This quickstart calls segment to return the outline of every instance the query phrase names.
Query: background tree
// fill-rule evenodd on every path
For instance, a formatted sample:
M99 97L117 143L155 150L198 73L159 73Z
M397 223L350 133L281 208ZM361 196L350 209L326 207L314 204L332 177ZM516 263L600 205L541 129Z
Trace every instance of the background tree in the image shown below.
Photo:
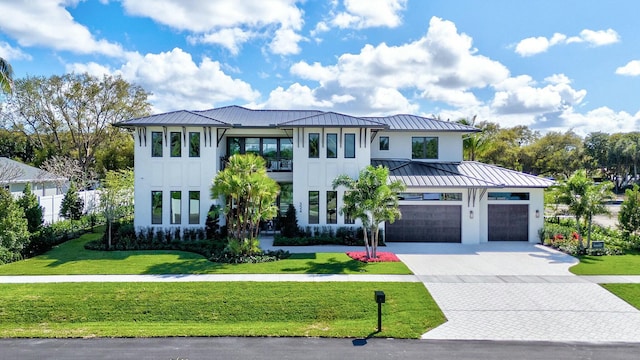
M627 189L625 192L625 198L621 205L618 215L618 219L619 227L624 231L631 234L637 234L640 229L640 187L636 184L634 184L632 189Z
M13 71L11 66L9 62L0 56L0 92L8 94L11 94L13 89Z
M267 176L265 159L255 154L238 154L230 157L225 169L219 172L214 179L211 189L211 199L217 199L221 196L225 198L225 205L224 212L229 235L236 239L240 240L256 238L258 234L260 222L272 219L277 215L277 208L274 204L279 193L279 187L276 181Z
M4 185L12 181L23 175L23 171L18 165L11 161L7 161L4 159L0 159L0 185Z
M398 194L406 188L402 182L398 181L389 182L388 176L389 172L388 168L380 166L376 167L370 165L360 171L357 181L344 174L333 180L333 189L343 186L347 189L343 198L344 206L339 210L353 218L358 218L362 221L366 254L367 258L376 258L379 239L379 224L386 221L393 223L395 219L400 217Z
M554 187L552 189L558 202L567 206L569 213L574 215L579 236L579 247L585 248L582 230L583 222L585 222L587 227L587 247L590 246L592 216L600 214L606 214L608 211L604 203L613 197L612 189L613 184L609 182L605 182L596 185L593 180L587 177L585 170L579 170L566 180Z
M463 155L465 160L476 161L478 155L489 145L488 138L487 134L484 133L483 125L487 124L484 123L476 125L476 120L477 116L474 115L472 119L470 120L463 118L455 122L465 125L477 127L482 131L473 133L467 134L463 137Z
M112 226L115 221L121 218L133 215L134 191L134 171L130 170L107 171L100 190L100 208L104 215L107 225L108 236L107 237L107 248L111 249L112 241Z
M110 125L128 119L148 115L151 108L146 98L150 95L140 87L128 83L118 76L95 77L88 74L67 74L62 76L40 77L29 77L15 81L15 94L8 102L8 110L14 127L35 139L42 150L52 146L55 153L68 155L79 161L83 169L87 170L93 166L98 146L109 143L117 133L125 130L111 129Z
M65 194L63 198L61 203L59 215L66 219L73 220L79 220L81 217L83 212L84 204L83 200L79 197L78 193L77 188L74 182L71 182L69 188Z
M582 150L583 142L581 138L571 130L564 133L556 132L549 132L533 143L525 148L526 159L522 171L545 176L562 177L567 178L575 171L583 167L582 160Z
M44 170L57 176L55 183L58 191L62 192L69 181L76 184L76 186L83 190L96 181L97 176L93 170L86 170L80 165L79 161L67 156L53 156L44 162L41 167Z
M20 206L15 202L11 194L1 186L0 188L0 264L15 261L20 258L20 253L28 242L29 236L27 221L24 216L24 212Z
M23 195L17 200L19 206L23 209L28 225L28 230L30 233L34 233L38 231L41 227L44 221L43 216L43 209L39 204L37 196L32 192L30 183L27 183L23 191Z

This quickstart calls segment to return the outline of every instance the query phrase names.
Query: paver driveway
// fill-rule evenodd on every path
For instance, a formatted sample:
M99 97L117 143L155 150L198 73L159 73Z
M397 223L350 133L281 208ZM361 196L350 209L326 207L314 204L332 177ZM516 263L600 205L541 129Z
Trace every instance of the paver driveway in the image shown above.
M389 249L395 252L424 283L447 317L448 322L423 335L423 339L461 339L607 342L640 342L640 312L636 309L598 285L570 273L567 269L578 261L574 258L539 245L523 243L489 243L478 245L442 244L390 244Z

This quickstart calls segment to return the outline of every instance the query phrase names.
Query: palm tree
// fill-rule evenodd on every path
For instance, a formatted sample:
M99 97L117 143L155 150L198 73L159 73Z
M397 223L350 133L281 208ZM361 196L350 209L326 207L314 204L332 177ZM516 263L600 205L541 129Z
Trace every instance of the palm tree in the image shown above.
M471 161L475 161L478 155L482 152L488 147L489 143L488 138L483 131L476 133L467 134L463 139L463 150L465 159ZM473 116L471 121L463 118L458 120L457 123L464 125L471 126L476 126L476 116Z
M224 170L219 172L214 179L211 189L211 195L214 200L221 196L225 197L225 207L224 211L230 235L239 240L257 237L261 221L272 219L277 215L277 208L274 204L279 193L279 187L276 181L267 176L265 159L252 153L243 155L237 154L230 158Z
M347 189L343 198L344 205L340 210L340 214L344 213L355 219L360 219L362 223L366 254L366 258L376 258L379 241L379 224L386 221L393 222L401 216L399 208L398 193L405 190L405 185L399 181L389 182L388 176L389 172L388 168L380 166L376 167L369 165L359 173L359 178L355 180L344 174L337 177L333 182L333 189L343 186Z
M8 94L12 94L13 84L13 71L11 65L4 58L0 57L0 92Z
M609 213L604 203L613 197L613 184L609 182L605 182L600 184L596 184L586 176L586 170L578 170L568 179L557 186L553 189L558 203L568 205L568 211L575 216L577 230L579 237L580 247L585 248L582 235L582 221L587 222L587 247L590 247L591 239L592 216L596 215Z

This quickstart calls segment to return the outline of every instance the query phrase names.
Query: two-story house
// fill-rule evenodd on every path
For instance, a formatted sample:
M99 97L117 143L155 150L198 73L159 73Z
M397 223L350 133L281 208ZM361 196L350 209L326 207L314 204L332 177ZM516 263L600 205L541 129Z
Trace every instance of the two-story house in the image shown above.
M281 188L278 205L283 215L290 203L296 207L299 226L351 226L355 221L339 213L344 189L333 190L332 180L341 173L357 178L360 170L369 164L388 166L392 180L401 180L408 188L400 195L401 219L385 226L386 240L412 242L458 242L470 244L492 241L538 241L537 232L543 225L543 190L552 183L543 178L477 162L463 161L463 137L478 130L467 125L410 115L398 115L382 117L357 117L337 113L312 110L250 110L236 105L202 111L177 111L128 120L117 125L135 130L135 228L203 227L210 205L220 200L209 198L212 180L230 155L241 153L257 153L266 159L269 175L279 183Z

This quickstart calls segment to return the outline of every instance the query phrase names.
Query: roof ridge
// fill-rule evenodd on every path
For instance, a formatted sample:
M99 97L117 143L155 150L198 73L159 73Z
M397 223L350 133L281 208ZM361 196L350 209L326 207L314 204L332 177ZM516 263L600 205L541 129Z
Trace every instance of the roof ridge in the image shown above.
M495 186L504 186L504 184L498 183L496 183L492 181L480 178L479 178L458 172L454 172L441 167L437 167L432 165L444 164L442 163L427 163L423 162L413 161L413 162L422 164L422 165L430 167L448 173L473 179L482 182L491 184ZM459 162L448 162L448 164L462 164L465 162L463 161Z

